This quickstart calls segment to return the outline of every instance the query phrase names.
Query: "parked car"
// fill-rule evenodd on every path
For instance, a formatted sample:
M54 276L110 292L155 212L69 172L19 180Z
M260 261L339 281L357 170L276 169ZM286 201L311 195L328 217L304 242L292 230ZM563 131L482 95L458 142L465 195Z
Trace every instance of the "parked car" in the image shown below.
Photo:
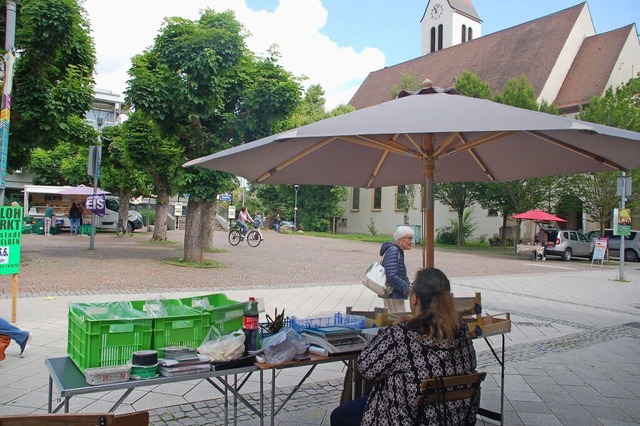
M283 231L293 231L294 229L294 223L290 221L281 221L280 230Z
M594 243L588 239L585 235L575 230L547 230L548 238L548 242L545 248L545 256L560 256L564 261L568 261L575 257L580 257L591 258L593 251Z
M640 260L640 231L636 230L631 230L630 235L625 237L625 256L624 258L625 262L635 262ZM620 236L614 235L613 233L613 229L604 229L604 237L608 239L608 243L609 255L613 257L620 257ZM587 235L590 240L594 241L598 238L600 238L600 230L596 230L588 233Z

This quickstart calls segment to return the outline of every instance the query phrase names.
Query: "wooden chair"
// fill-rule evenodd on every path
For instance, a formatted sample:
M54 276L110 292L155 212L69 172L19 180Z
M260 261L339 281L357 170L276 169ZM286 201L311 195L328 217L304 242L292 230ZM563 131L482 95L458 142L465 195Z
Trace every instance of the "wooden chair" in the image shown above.
M424 379L421 384L420 396L417 398L416 405L418 408L418 417L415 425L421 424L424 404L434 406L438 415L439 424L444 425L453 425L446 402L470 398L472 406L479 398L480 385L486 376L485 372L462 375Z
M118 415L111 413L87 414L54 414L32 415L8 416L0 416L0 426L149 426L149 413L146 411Z

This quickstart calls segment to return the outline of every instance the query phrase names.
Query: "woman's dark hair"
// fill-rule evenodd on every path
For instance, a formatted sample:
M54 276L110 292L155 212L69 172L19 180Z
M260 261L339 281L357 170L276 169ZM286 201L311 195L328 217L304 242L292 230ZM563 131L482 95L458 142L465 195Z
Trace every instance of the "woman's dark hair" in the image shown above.
M412 285L411 293L415 295L420 302L421 312L407 323L408 328L413 330L426 337L434 337L436 341L445 340L453 340L458 333L459 323L459 315L455 308L453 297L450 291L450 283L447 277L441 270L434 268L426 268L416 272L416 277Z

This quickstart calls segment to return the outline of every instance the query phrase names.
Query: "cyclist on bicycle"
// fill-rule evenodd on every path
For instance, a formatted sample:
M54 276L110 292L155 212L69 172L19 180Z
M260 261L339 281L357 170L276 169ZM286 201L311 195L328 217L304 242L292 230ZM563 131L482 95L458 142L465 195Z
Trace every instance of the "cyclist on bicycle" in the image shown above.
M251 217L247 210L246 206L243 206L240 212L236 221L236 224L240 227L241 231L241 235L243 239L247 232L247 227L246 223L247 221L253 223L254 223L254 221Z

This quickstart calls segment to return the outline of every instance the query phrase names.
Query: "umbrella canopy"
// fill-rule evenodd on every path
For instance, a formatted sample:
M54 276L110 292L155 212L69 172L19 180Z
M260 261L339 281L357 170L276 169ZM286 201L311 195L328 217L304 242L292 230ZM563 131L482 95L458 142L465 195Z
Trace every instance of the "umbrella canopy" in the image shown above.
M423 229L426 247L423 253L423 266L433 266L434 234L433 207L433 182L502 181L589 171L626 171L640 166L640 133L627 131L453 94L439 93L436 88L422 89L420 95L406 96L381 104L317 122L187 162L184 166L197 166L233 173L258 183L305 184L353 186L368 188L420 183L425 187Z
M74 187L66 187L57 193L63 195L94 195L94 188L82 184ZM95 194L100 195L104 194L108 194L110 192L99 189L95 189Z
M549 222L553 221L558 222L567 222L563 219L545 212L539 209L533 209L535 210L530 210L526 212L517 214L510 216L514 219L529 220L545 222Z

